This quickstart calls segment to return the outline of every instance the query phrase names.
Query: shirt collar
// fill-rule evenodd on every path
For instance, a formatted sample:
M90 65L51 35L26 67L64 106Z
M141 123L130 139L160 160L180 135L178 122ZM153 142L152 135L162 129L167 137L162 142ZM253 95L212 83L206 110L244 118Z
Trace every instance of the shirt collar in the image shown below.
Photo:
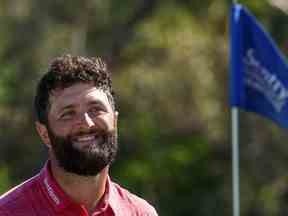
M126 195L122 192L118 190L120 189L115 186L118 184L113 183L108 176L109 192L108 201L110 206L113 211L115 215L120 216L125 216L127 213L127 209L124 208L127 207L127 204L123 203L124 199L122 198Z
M71 199L62 189L55 179L52 174L51 167L51 162L47 161L44 167L40 173L40 183L42 187L44 192L50 203L57 212L59 212L70 206L77 206L81 208L83 208L82 206L78 204L71 200ZM110 195L111 188L111 184L109 176L108 176L104 195L102 197L98 203L95 210L95 213L104 211L109 206L110 202L110 197L114 197Z
M40 174L40 182L45 194L47 197L51 205L53 206L56 211L60 211L64 209L70 205L74 204L70 198L65 193L55 179L52 174L50 161L47 161L45 165Z

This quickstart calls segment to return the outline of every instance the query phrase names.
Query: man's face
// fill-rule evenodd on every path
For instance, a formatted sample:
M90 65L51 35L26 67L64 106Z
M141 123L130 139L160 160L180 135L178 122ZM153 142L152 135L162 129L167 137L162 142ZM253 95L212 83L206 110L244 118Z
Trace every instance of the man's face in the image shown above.
M59 166L68 172L75 173L79 175L90 176L97 175L100 171L114 160L118 148L117 141L117 113L114 112L109 102L106 94L89 83L80 83L64 89L54 91L50 99L50 108L48 112L48 124L47 131L49 139L49 144L51 151Z

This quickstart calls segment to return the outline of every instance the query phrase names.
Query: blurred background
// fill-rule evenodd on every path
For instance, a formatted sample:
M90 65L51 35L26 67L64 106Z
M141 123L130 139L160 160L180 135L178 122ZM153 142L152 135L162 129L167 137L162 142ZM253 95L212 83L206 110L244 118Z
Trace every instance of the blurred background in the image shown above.
M88 56L105 56L113 72L114 89L117 95L117 108L119 112L119 133L120 151L118 157L111 170L112 179L151 202L157 208L159 215L172 216L196 215L201 216L232 215L230 117L227 97L228 93L228 15L231 1L225 0L101 0L51 0L47 1L31 0L0 0L0 194L38 172L47 158L47 151L37 136L34 125L32 101L37 80L45 72L52 58L66 53ZM288 156L287 131L279 128L269 121L252 114L241 112L240 122L241 138L240 143L241 207L242 215L254 216L271 215L287 215L288 211ZM241 0L262 23L275 40L284 53L288 55L288 16L288 2L284 0Z

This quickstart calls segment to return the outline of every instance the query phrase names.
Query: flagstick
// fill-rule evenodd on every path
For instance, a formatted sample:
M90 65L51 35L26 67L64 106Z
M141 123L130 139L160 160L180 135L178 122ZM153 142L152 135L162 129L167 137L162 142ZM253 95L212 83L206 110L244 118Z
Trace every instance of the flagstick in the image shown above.
M240 216L240 187L239 180L240 182L239 171L239 111L237 107L232 107L232 113L231 111L232 117L232 177L233 181L232 185L233 189L233 216ZM233 0L233 4L237 4L238 2L237 0Z
M233 189L233 216L240 216L240 189L239 178L240 180L239 173L239 111L237 107L232 107L232 113L231 111L232 117L232 167L232 177L233 181L232 185ZM233 4L237 4L238 2L237 0L233 0Z
M233 187L233 216L239 216L240 214L240 206L239 179L239 113L238 108L234 107L232 107L232 167Z
M240 189L239 178L240 180L239 173L239 111L237 107L232 107L231 115L232 125L232 177L233 203L233 216L240 216ZM236 0L232 0L234 5L238 3L238 1Z

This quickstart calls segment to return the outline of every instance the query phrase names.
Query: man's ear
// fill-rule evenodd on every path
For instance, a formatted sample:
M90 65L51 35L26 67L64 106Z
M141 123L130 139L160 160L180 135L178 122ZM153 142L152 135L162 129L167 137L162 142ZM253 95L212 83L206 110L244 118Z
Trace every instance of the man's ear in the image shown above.
M114 128L117 129L118 117L119 113L120 112L116 111L114 113Z
M47 128L46 126L38 121L36 121L35 124L36 129L43 143L49 148L51 148L51 144Z
M117 143L118 141L118 125L117 127L118 121L118 115L119 115L118 111L115 111L114 114L114 126L113 124L115 133L114 136L114 142Z

